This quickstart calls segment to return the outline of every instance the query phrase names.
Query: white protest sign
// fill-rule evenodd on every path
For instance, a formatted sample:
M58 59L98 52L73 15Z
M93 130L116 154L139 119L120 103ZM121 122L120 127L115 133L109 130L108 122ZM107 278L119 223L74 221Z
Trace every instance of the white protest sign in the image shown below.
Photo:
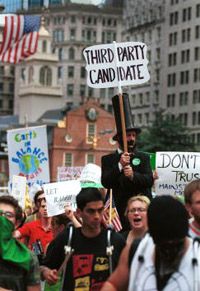
M200 178L200 153L194 152L156 152L156 167L157 173L159 178L155 182L155 193L158 195L167 195L165 194L174 195L183 195L184 189L186 185L193 180Z
M44 184L43 187L47 203L47 210L48 216L52 216L61 214L65 212L64 210L64 206L69 204L71 205L73 210L77 209L76 208L76 196L80 191L81 190L80 183L78 180L72 180L70 181L66 181L54 183Z
M11 195L17 199L19 203L19 204L24 210L25 206L25 202L26 184L26 177L21 176L13 175L12 182L12 188Z
M83 169L83 167L66 167L62 166L64 167L58 167L57 170L57 181L61 181L74 180L80 178L81 172Z
M80 181L83 182L93 182L97 184L101 184L101 167L95 164L89 163L83 168L83 169L80 176Z
M87 73L87 83L89 87L97 88L118 87L120 83L121 86L141 84L147 82L150 78L147 66L148 62L146 55L147 47L145 43L139 42L126 42L122 43L116 43L97 45L88 47L84 49L83 54L87 63L86 67Z

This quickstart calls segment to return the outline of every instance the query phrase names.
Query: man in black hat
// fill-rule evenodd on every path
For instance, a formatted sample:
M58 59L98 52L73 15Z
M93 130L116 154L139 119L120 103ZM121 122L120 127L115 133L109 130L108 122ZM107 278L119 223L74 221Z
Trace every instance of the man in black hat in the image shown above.
M153 184L153 177L150 163L150 159L148 155L142 152L137 151L136 144L137 137L141 130L140 128L134 126L132 119L129 100L127 94L123 94L123 102L125 119L126 133L127 145L128 151L124 153L124 148L122 136L122 127L119 104L119 96L117 95L112 98L113 105L117 130L117 134L112 138L118 142L119 146L116 152L102 157L102 176L101 180L104 187L108 189L112 189L117 210L124 230L128 228L128 223L125 219L124 213L126 208L127 202L130 197L137 195L141 193L152 199L151 188Z

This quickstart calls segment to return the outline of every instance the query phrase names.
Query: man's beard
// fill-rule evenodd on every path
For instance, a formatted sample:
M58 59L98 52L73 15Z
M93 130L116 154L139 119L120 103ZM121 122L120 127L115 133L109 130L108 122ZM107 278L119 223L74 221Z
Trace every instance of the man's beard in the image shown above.
M128 151L129 153L133 153L135 149L136 145L135 141L129 141L128 143L127 141Z

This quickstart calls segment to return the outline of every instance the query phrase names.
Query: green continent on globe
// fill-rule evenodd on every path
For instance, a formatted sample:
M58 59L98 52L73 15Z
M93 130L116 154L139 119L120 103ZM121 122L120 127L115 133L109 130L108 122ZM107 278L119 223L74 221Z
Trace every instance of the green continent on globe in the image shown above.
M39 167L39 161L37 157L32 155L24 155L21 159L19 163L19 167L21 172L25 174L31 174L35 172L36 172Z

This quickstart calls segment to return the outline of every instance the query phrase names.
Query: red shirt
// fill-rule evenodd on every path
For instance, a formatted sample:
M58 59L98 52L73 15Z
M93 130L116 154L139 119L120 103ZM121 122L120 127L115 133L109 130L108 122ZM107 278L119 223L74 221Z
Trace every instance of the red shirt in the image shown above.
M17 230L21 233L22 237L28 237L29 239L28 245L29 249L33 250L33 244L36 243L37 240L41 240L40 241L44 252L46 252L46 248L47 244L49 244L53 238L53 235L51 229L46 230L46 232L42 227L41 222L40 220L37 220L33 221L26 223L20 228Z

